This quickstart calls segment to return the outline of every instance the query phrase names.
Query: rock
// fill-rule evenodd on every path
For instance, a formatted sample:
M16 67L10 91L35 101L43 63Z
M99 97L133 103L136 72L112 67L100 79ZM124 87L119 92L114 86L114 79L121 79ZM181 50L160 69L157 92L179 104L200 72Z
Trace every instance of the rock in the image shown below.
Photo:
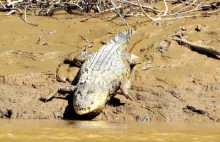
M195 29L198 33L199 32L202 30L201 25L197 25Z
M163 40L160 44L159 52L160 51L162 53L167 50L168 50L169 46L170 46L170 42L166 40Z

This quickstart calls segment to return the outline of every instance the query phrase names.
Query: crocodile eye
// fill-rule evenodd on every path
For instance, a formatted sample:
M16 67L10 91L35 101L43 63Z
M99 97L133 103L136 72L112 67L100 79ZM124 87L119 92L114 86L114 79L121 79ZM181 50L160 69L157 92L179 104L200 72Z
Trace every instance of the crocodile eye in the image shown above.
M91 94L96 93L92 90L90 90L86 93Z

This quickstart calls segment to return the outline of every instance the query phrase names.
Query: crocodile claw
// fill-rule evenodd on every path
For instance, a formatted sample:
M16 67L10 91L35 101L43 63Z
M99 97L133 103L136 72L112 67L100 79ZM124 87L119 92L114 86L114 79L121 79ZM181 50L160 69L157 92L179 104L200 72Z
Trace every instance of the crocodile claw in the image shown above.
M124 96L128 99L132 101L132 96L131 98L130 94L124 94Z

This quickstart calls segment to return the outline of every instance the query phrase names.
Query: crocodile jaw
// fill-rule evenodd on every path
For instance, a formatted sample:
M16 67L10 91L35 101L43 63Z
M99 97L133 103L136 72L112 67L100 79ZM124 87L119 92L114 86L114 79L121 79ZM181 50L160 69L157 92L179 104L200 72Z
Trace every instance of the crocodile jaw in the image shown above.
M107 100L108 94L106 93L102 93L104 94L95 94L91 95L94 96L89 98L90 99L81 99L77 97L74 97L73 99L73 103L74 105L73 106L76 113L76 114L81 115L89 114L94 113L100 112L105 105ZM90 96L90 94L88 94L84 97Z
M74 105L74 108L75 112L79 115L83 115L92 113L96 114L94 113L100 112L103 107L104 106L100 106L96 108L92 108L91 106L85 107L75 107Z

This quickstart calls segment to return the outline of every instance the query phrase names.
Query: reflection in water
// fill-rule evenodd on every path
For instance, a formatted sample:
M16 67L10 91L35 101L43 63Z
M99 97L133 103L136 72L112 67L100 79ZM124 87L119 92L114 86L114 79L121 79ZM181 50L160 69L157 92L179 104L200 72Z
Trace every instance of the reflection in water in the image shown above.
M220 142L220 124L218 123L205 124L185 123L148 123L126 122L116 122L94 121L67 121L33 120L0 120L0 141L8 142L11 141L45 142L48 141L52 142L61 141L87 141L92 142L104 140L107 141L153 141L157 142L162 141L177 142L175 141L182 142L190 141L197 142L213 141Z

